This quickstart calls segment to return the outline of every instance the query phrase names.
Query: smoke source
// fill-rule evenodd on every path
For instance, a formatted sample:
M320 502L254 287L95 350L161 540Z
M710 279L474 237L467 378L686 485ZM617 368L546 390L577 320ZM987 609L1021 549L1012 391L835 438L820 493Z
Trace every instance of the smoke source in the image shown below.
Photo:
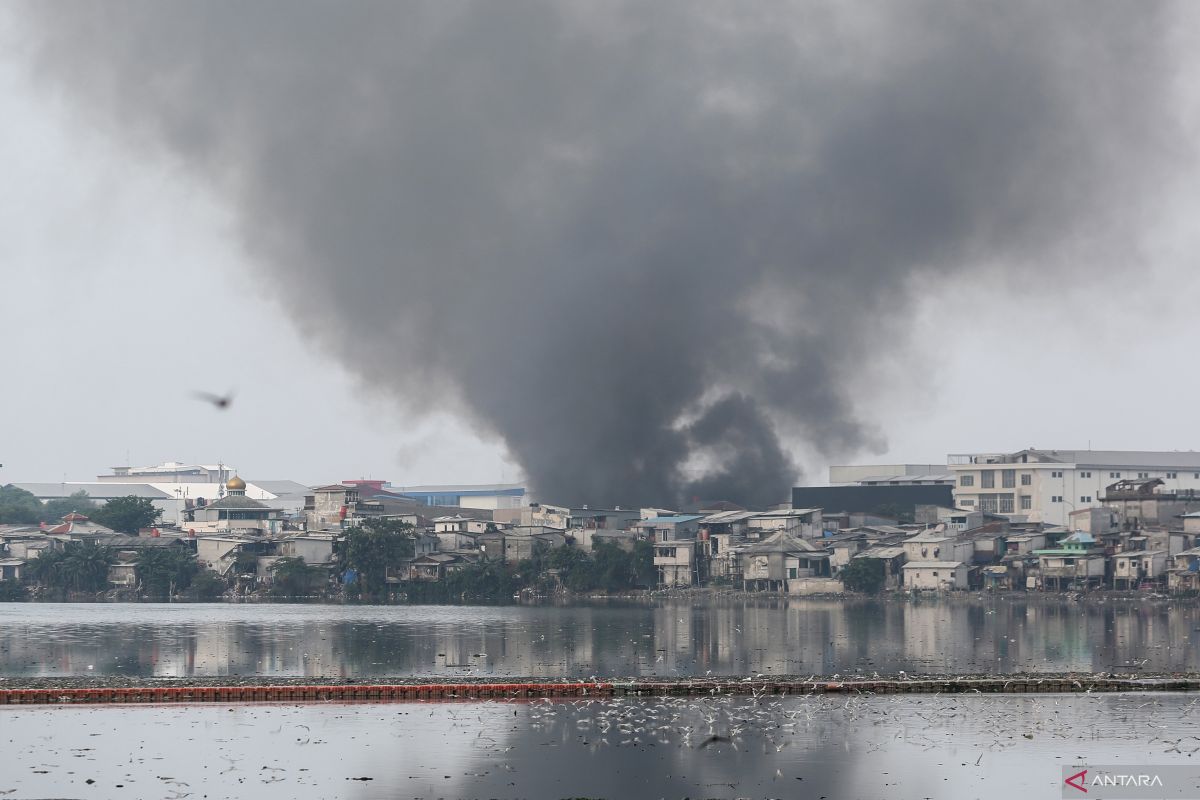
M140 147L168 152L213 186L235 209L246 248L304 331L370 383L414 410L453 408L499 436L547 502L663 503L699 497L760 505L784 500L797 472L791 453L842 458L884 447L881 433L857 413L852 381L875 362L903 356L902 322L918 285L1000 268L1020 277L1103 265L1132 254L1175 143L1167 84L1176 60L1166 45L1172 7L1149 3L1065 2L703 3L430 2L426 3L148 2L31 3L23 10L23 34L39 73Z

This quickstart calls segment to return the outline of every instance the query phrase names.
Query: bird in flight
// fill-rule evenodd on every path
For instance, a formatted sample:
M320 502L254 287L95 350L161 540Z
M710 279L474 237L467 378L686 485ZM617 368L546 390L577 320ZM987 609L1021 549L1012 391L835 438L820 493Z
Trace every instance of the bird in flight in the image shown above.
M193 393L196 398L204 400L212 404L219 410L225 410L231 405L234 393L230 392L224 395L218 395L208 392L198 391Z

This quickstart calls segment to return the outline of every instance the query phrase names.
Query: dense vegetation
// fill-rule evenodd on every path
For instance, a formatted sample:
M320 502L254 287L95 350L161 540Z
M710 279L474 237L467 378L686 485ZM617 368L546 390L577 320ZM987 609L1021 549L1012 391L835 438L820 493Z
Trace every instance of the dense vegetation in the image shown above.
M150 500L133 496L113 498L100 507L83 490L64 498L51 500L43 504L31 493L12 485L0 486L0 524L22 524L35 525L41 523L55 524L71 513L81 513L97 523L118 532L136 535L141 528L153 526L161 514Z
M618 592L654 586L653 547L647 542L638 542L632 553L610 543L599 544L591 555L578 547L566 546L553 549L539 546L531 558L512 565L492 560L484 560L450 571L443 580L435 582L407 581L396 584L395 591L404 593L410 602L455 602L500 603L509 601L522 590L529 589L544 597L564 592L583 593L599 591Z
M28 562L26 569L32 579L46 587L63 591L98 592L108 588L108 570L113 561L112 550L91 542L70 542L61 550L45 550L39 557Z
M200 571L200 567L190 549L176 546L143 548L138 555L135 567L135 573L143 594L152 599L168 599L189 588L194 578Z
M387 519L367 519L346 530L334 573L323 567L310 565L298 558L281 558L271 566L271 596L287 598L343 595L346 599L373 602L402 599L412 602L507 602L524 589L543 596L566 593L617 592L654 586L653 546L639 541L631 552L609 543L599 544L591 554L573 545L550 549L539 544L532 557L516 564L487 559L450 568L441 581L407 581L406 567L414 552L416 530L410 525ZM163 546L141 548L134 565L139 596L159 600L172 598L215 599L235 586L253 591L258 567L256 554L240 553L228 577L202 568L189 548ZM149 500L132 496L112 499L100 507L83 492L43 505L32 494L12 486L0 487L0 523L33 524L56 521L75 511L115 531L134 534L156 522L160 514ZM107 576L117 554L99 544L70 542L61 550L49 549L27 563L22 582L6 581L0 588L0 600L24 599L30 585L64 596L68 593L99 593L111 589Z
M882 590L886 580L883 560L873 558L855 558L840 572L840 577L846 590L871 594L876 594Z
M155 508L151 500L132 496L113 498L89 515L92 521L118 532L135 535L143 528L150 527L155 524L161 515L161 511Z
M343 572L350 571L353 579L347 582L347 596L368 600L383 600L388 594L387 575L389 571L398 569L413 555L415 529L409 524L387 519L367 519L346 530L339 564Z
M270 591L271 596L289 598L310 597L321 592L328 582L328 572L326 568L310 565L300 558L290 557L278 559L272 566L273 579Z
M35 524L44 521L45 508L33 494L11 485L0 486L0 524Z
M65 498L48 500L43 507L43 520L49 523L58 522L64 517L72 513L82 514L90 518L98 507L95 501L91 500L86 491L80 490Z

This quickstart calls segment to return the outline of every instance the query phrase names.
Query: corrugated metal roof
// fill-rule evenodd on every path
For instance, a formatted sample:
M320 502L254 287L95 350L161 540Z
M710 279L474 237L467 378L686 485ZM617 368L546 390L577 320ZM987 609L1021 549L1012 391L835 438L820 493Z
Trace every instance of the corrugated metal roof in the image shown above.
M726 511L714 513L699 520L701 524L725 524L745 521L758 515L760 512L746 511Z
M853 558L875 558L888 559L897 557L905 554L904 548L899 546L891 546L889 547L875 547L864 550L854 555Z
M828 555L826 551L818 545L807 540L797 538L783 531L779 531L758 542L744 545L741 551L751 553L789 552L822 553Z
M754 513L752 518L784 518L804 516L820 511L820 508L805 508L803 509L779 509L772 511Z
M872 483L895 483L899 484L925 482L952 482L956 480L956 476L948 471L941 473L905 474L887 474L867 476L858 480L859 483L867 484Z
M449 485L401 486L386 484L386 490L406 494L418 493L425 494L479 494L491 492L508 494L517 492L524 493L526 488L520 484Z
M963 566L963 562L957 561L916 561L906 563L903 568L905 570L921 568L944 568L949 569L956 568Z
M673 515L669 516L662 516L650 518L638 522L637 526L652 526L660 524L669 525L674 525L683 524L701 519L701 515Z
M939 542L956 538L956 536L947 532L938 530L922 531L914 536L905 539L906 542Z
M28 492L41 499L65 498L80 491L84 491L93 499L104 501L115 498L130 496L155 500L160 499L172 499L170 495L146 483L113 483L81 482L77 483L24 482L11 484Z
M247 480L248 487L253 487L264 491L277 497L286 496L303 496L313 491L307 486L294 481L286 480Z

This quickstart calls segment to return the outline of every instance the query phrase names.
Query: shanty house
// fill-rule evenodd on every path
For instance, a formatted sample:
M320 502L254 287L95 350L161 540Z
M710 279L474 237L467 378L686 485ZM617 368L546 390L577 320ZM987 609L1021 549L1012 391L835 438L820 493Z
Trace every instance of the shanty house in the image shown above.
M914 590L935 590L942 591L969 588L969 565L959 561L933 561L907 562L903 568L904 583L907 588Z
M1094 588L1103 582L1105 575L1105 557L1103 551L1097 547L1095 539L1089 533L1077 532L1061 540L1058 547L1036 551L1039 563L1040 580L1043 588L1060 590Z
M969 539L962 539L938 530L931 530L920 533L903 541L907 562L928 561L945 561L970 562L974 552L974 542Z
M1196 547L1177 554L1171 558L1172 565L1167 573L1168 583L1168 589L1173 592L1185 592L1200 591L1200 547Z
M673 514L646 518L634 523L633 528L638 531L651 542L667 542L683 540L695 540L698 532L698 522L703 515L682 515Z
M658 585L669 588L694 586L701 581L698 573L699 561L697 556L698 542L691 539L680 539L654 543L654 565L658 574Z
M1113 568L1113 585L1115 589L1135 589L1147 584L1156 586L1165 580L1167 565L1167 554L1165 550L1144 550L1118 553L1112 556Z
M859 552L853 555L851 559L877 559L883 563L885 580L883 589L897 589L903 582L903 568L906 561L906 554L904 548L898 545L876 546Z
M790 591L789 582L813 578L830 578L829 553L813 542L779 531L758 542L750 543L739 548L743 588L747 590Z
M818 508L787 508L757 513L748 519L746 535L749 540L761 540L776 533L783 533L795 538L806 539L820 538L823 534L822 510Z

